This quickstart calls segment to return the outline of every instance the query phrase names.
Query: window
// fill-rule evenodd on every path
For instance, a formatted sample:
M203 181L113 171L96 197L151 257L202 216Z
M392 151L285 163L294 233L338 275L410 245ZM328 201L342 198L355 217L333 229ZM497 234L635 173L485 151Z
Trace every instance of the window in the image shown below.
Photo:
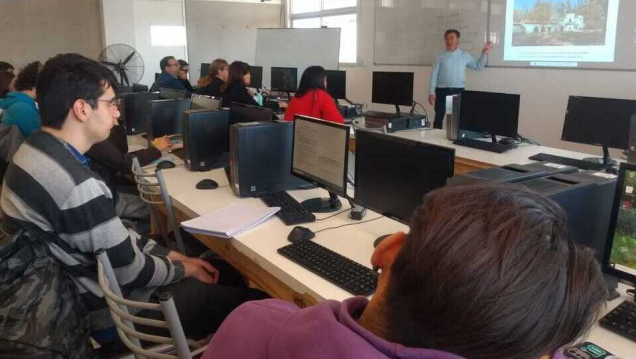
M293 28L317 28L324 27L341 29L340 50L339 63L355 63L357 60L357 0L291 0L291 23Z
M151 42L152 46L187 46L186 30L184 26L151 26Z

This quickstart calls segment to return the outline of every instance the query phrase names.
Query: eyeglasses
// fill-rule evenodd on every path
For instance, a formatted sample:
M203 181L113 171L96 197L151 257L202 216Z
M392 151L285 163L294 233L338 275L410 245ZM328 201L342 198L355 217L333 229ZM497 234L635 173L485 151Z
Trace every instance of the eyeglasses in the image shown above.
M112 98L114 99L106 100L84 100L89 103L94 102L106 102L111 109L115 109L119 110L122 102L122 99L118 98Z

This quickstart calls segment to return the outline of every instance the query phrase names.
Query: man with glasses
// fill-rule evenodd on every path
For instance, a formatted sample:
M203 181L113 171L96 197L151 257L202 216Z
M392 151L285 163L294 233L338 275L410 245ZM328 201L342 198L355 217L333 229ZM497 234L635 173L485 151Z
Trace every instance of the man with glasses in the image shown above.
M165 56L160 62L160 67L162 72L153 85L150 92L158 91L160 87L161 88L166 88L184 91L188 91L187 90L179 79L179 76L181 72L181 68L177 60L174 56Z
M191 84L190 83L188 76L190 69L189 63L184 60L180 59L179 58L178 62L180 69L180 71L178 77L183 86L185 87L188 92L194 92L194 90Z

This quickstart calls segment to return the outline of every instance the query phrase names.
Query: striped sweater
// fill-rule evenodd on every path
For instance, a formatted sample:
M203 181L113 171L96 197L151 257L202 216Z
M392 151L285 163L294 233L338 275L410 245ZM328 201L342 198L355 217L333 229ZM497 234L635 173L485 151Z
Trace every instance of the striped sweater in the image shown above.
M33 134L17 151L5 174L0 202L3 214L2 229L10 234L20 228L34 227L56 234L48 245L53 255L63 263L69 271L89 311L89 322L93 331L105 329L113 326L103 295L97 282L96 250L102 249L106 251L124 295L131 300L148 301L152 293L160 286L181 280L185 274L182 262L173 262L167 257L169 250L125 227L116 215L111 192L102 180L81 163L62 142L46 132L39 131Z

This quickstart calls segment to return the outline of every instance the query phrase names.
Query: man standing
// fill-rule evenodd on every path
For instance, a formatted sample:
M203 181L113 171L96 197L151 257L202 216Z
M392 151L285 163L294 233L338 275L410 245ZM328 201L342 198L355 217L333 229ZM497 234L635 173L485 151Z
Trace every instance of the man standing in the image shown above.
M160 67L162 72L153 85L150 92L154 92L159 90L159 88L166 88L184 91L187 91L179 79L179 74L181 73L181 69L178 62L175 57L171 56L165 56L160 62Z
M485 67L487 59L487 55L493 46L492 42L488 41L483 50L480 58L476 60L468 53L458 48L461 35L458 30L451 29L446 31L444 37L446 49L447 50L437 56L430 80L429 93L429 102L435 109L434 129L442 129L446 106L446 96L460 94L464 89L465 85L465 68L468 67L479 72Z

